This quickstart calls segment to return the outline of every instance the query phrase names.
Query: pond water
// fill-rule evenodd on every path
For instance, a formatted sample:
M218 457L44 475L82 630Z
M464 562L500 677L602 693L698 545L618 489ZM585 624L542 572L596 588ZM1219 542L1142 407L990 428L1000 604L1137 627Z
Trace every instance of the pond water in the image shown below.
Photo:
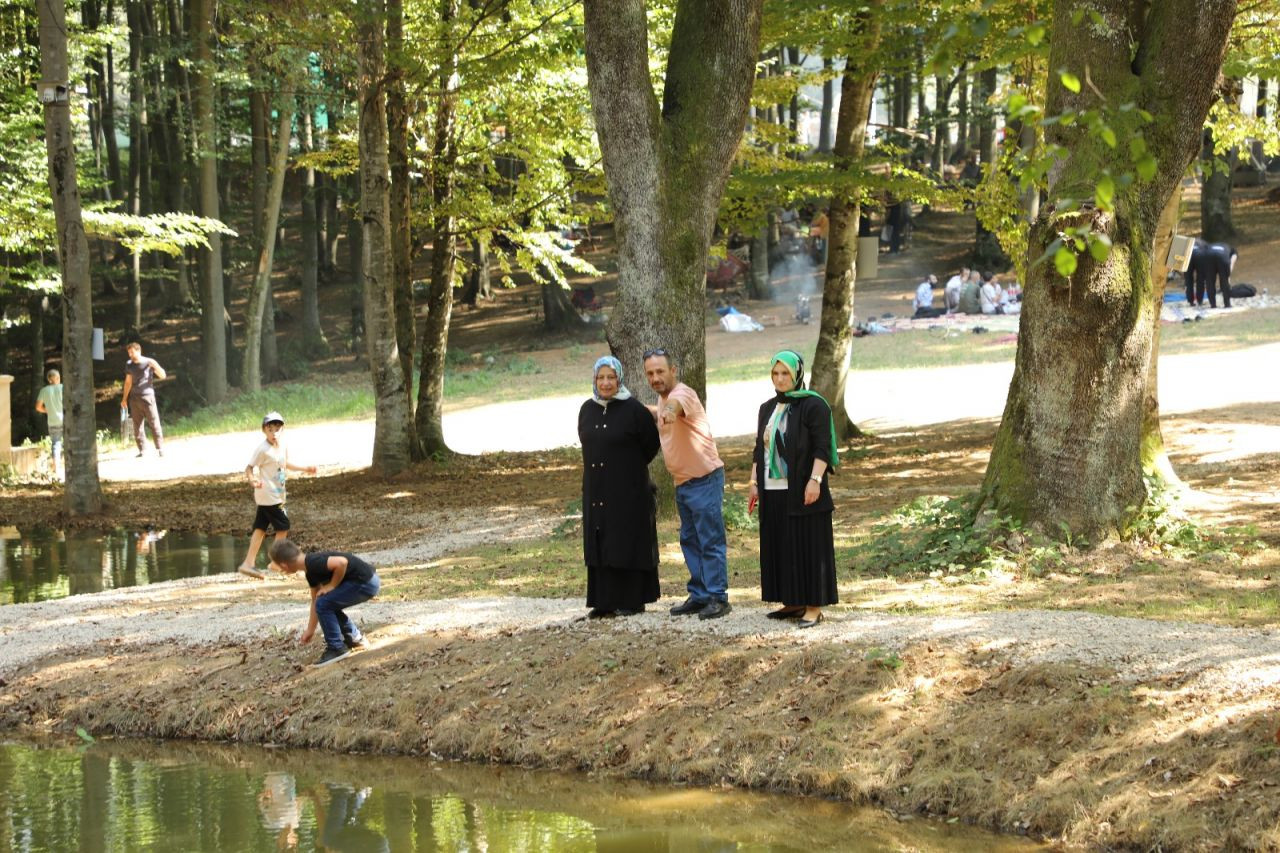
M102 741L78 746L0 743L0 851L124 850L241 851L305 850L380 851L599 851L646 853L653 851L723 851L898 850L1003 851L1039 849L1029 842L925 820L899 822L879 811L825 801L717 789L677 788L570 775L415 759L359 756L170 742Z
M41 601L117 588L234 571L248 542L232 536L160 530L96 532L88 531L25 530L0 526L0 605Z

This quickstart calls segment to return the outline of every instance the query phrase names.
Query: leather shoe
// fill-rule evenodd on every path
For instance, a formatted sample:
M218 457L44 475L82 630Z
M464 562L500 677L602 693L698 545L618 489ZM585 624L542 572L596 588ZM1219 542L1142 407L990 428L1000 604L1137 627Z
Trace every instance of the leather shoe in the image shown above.
M587 619L596 619L609 618L615 616L615 611L599 608L592 608L587 615Z
M722 617L731 611L731 605L726 601L713 600L707 604L698 614L698 618L701 620L713 619Z
M682 604L674 606L670 610L671 615L688 615L699 612L707 606L707 601L698 601L689 596Z
M766 618L777 620L781 620L798 619L802 617L805 611L804 607L794 608L783 607L783 608L766 613Z
M814 619L799 619L796 623L797 628L801 628L801 629L813 627L824 621L824 615L820 611Z

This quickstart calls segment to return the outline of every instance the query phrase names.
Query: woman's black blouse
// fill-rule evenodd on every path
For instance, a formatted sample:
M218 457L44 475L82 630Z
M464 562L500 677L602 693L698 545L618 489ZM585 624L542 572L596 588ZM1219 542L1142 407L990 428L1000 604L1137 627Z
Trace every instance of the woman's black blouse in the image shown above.
M828 481L832 456L830 417L830 408L820 397L805 396L789 400L784 441L780 453L787 466L788 474L787 505L789 515L799 515L833 512L834 508ZM763 493L765 485L764 435L779 399L773 397L760 406L758 417L758 426L753 459L755 464L758 489ZM818 500L809 506L804 505L804 493L815 459L821 459L829 464L823 473Z

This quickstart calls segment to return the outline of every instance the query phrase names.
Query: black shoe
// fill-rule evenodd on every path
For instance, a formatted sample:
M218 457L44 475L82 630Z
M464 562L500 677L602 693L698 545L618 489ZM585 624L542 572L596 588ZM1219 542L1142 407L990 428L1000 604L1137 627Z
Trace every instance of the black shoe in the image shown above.
M783 608L766 613L766 618L777 620L799 619L803 616L805 611L803 607L796 609L792 609L784 606Z
M352 651L361 650L367 648L367 644L363 636L357 639L348 634L343 634L343 642L347 649Z
M796 623L797 628L805 629L813 627L824 621L824 615L820 612L813 620L805 619L799 619Z
M613 614L620 617L626 617L638 615L645 612L645 606L641 605L636 609L619 608Z
M610 618L614 616L616 611L599 608L592 608L587 615L587 619L595 619Z
M722 617L731 611L732 607L727 601L712 600L698 614L698 618L701 620L713 619Z
M690 596L681 604L670 608L671 615L689 615L700 612L707 606L708 602L704 601L697 601Z
M351 651L344 647L339 649L327 646L320 658L314 665L316 667L322 667L337 661L349 655Z

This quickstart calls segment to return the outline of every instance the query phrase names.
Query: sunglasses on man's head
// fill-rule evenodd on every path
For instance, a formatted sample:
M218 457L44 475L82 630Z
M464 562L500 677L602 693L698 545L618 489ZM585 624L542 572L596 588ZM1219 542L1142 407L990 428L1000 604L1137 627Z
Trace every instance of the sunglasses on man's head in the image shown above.
M644 351L642 358L646 360L653 357L668 357L669 353L667 349L663 348L657 348Z

